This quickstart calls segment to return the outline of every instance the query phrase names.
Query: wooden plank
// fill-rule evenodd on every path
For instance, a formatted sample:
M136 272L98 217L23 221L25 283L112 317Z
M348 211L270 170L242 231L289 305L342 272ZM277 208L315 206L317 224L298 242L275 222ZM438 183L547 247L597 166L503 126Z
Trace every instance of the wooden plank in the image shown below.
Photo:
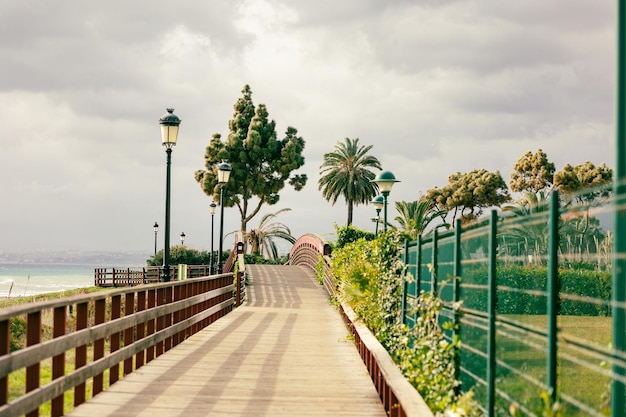
M235 416L239 415L306 416L386 416L384 409L363 363L338 312L328 304L327 295L315 279L312 271L292 266L253 266L249 266L250 278L247 299L242 306L139 369L104 392L71 412L69 416L148 416L153 417L179 415L190 416Z

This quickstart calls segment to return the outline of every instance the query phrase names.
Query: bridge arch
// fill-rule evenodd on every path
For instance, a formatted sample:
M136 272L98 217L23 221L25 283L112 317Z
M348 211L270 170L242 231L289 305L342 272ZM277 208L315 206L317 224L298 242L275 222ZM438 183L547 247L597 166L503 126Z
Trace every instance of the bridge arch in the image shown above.
M332 246L320 236L315 234L304 234L293 245L289 255L289 265L295 265L304 266L318 273L322 272L323 276L317 278L323 278L323 282L329 294L334 294L336 287L335 281L332 277L330 270L330 258L332 250Z

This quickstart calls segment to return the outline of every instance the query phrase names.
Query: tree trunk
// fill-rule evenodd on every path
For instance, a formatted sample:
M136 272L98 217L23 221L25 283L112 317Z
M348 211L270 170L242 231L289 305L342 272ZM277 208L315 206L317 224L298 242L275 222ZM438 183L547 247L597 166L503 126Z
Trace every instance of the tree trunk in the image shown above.
M348 204L348 213L347 226L349 226L352 224L353 216L353 205L350 201Z

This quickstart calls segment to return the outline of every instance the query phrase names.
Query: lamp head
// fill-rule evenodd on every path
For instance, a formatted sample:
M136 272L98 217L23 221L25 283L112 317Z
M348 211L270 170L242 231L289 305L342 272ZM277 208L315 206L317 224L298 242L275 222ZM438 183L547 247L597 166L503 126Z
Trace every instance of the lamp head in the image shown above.
M173 113L174 109L172 108L167 108L167 113L159 119L159 123L161 127L162 145L169 149L176 145L179 128L180 122L181 124L181 119Z
M391 189L395 183L400 181L396 179L393 173L389 171L380 171L376 176L372 182L376 183L380 191L383 195L387 195L390 193Z
M227 183L229 179L232 169L231 165L226 162L227 161L222 161L222 163L218 165L218 182L221 184Z
M384 197L381 195L379 195L373 199L372 202L375 208L378 213L380 212L384 205Z

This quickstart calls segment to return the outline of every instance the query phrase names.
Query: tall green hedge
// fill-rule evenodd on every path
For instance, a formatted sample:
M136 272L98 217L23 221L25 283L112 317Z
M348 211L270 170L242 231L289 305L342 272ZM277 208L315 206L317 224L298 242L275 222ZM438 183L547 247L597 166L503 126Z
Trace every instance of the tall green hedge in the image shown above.
M546 292L548 271L546 267L538 266L509 265L498 265L496 273L498 283L497 304L497 313L502 314L537 314L544 315L547 311L547 296ZM608 302L611 296L611 272L595 270L572 268L564 268L559 270L561 303L560 314L564 315L587 316L609 316L611 312ZM480 267L467 270L462 273L461 289L461 297L465 308L486 311L487 307L487 279L488 275L486 267ZM484 286L484 288L463 289L463 284L472 284ZM569 299L572 295L576 299Z

